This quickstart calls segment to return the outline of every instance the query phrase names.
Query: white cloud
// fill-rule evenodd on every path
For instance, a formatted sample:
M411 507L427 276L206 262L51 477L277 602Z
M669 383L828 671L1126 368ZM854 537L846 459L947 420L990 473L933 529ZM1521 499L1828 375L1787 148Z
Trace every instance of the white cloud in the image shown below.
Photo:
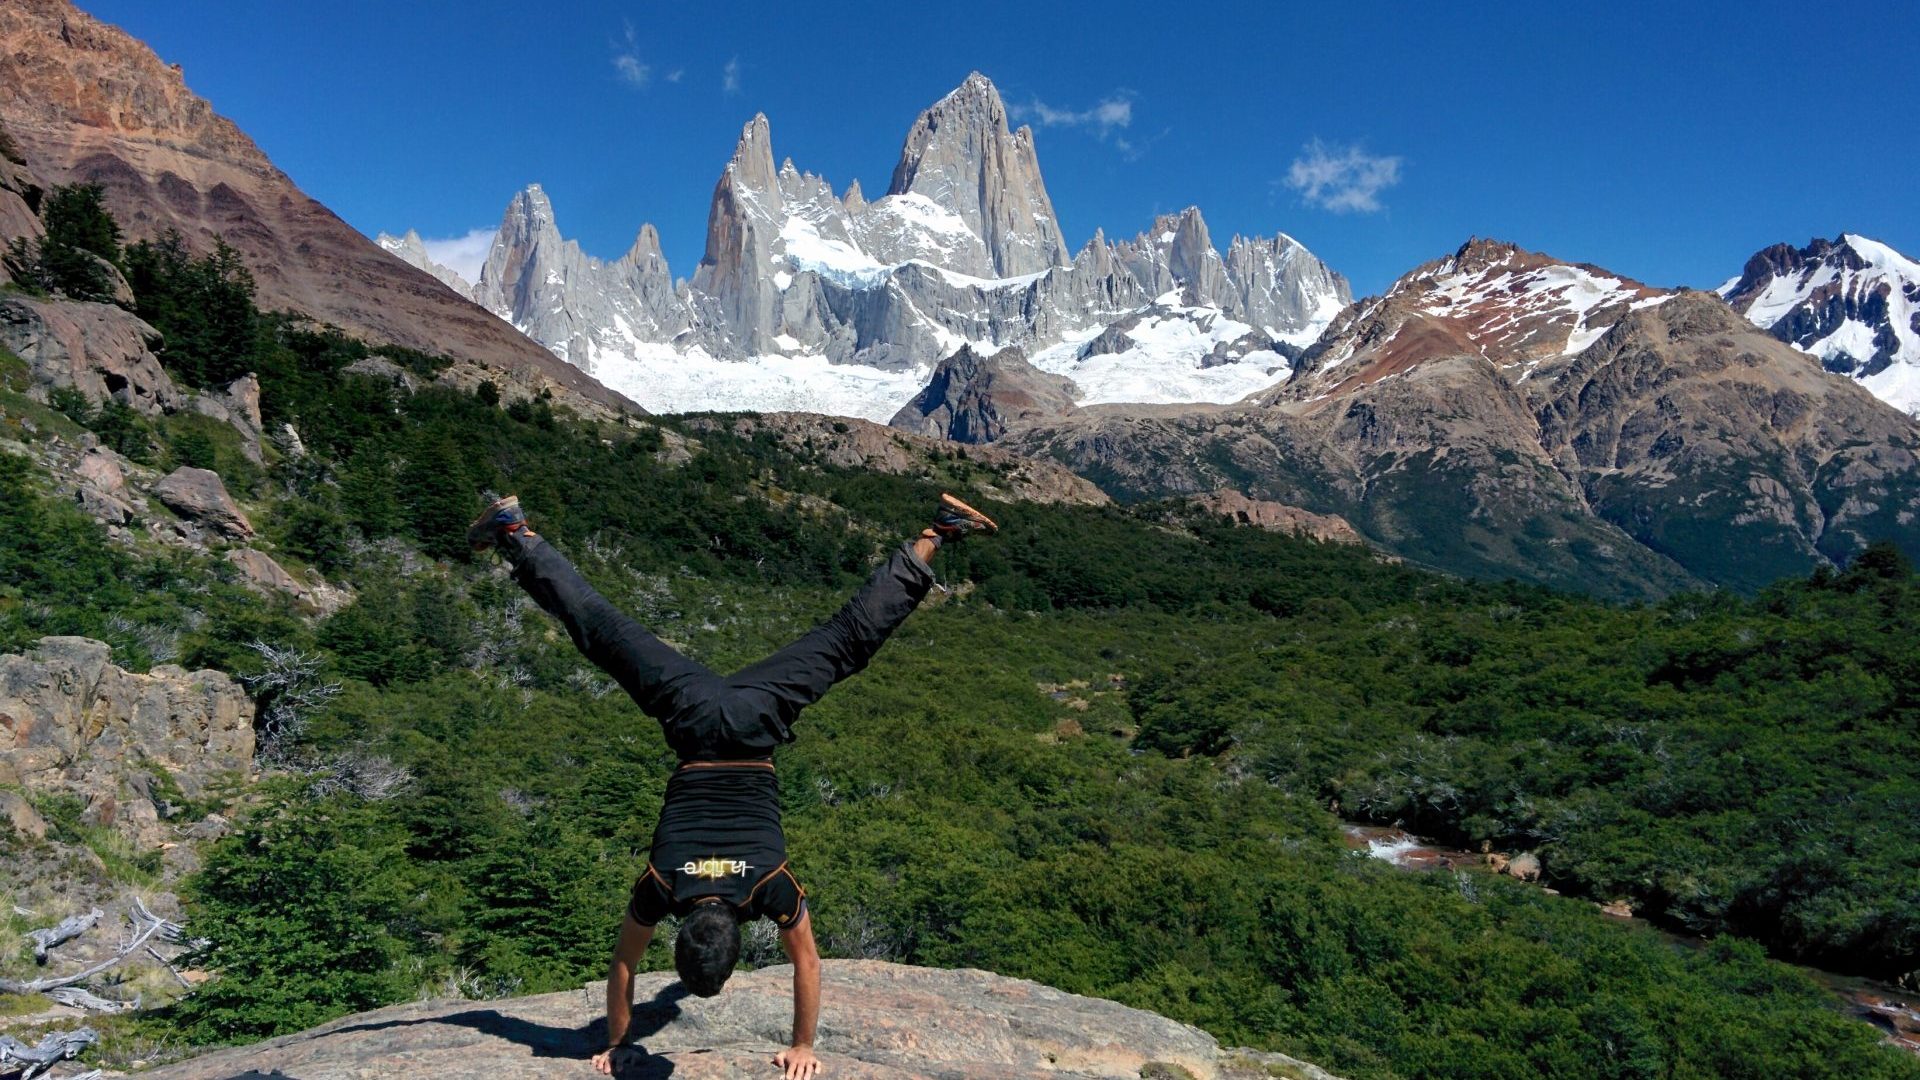
M612 62L619 77L625 82L637 88L644 88L650 81L652 70L651 66L639 59L636 30L629 19L623 23L624 35L624 48L616 45L616 53Z
M665 80L669 83L677 84L681 81L685 74L685 68L677 68L664 75Z
M1327 145L1317 138L1302 149L1302 154L1291 163L1288 174L1282 182L1287 187L1299 192L1304 203L1338 213L1354 212L1371 213L1384 209L1378 197L1380 192L1399 183L1402 158L1398 156L1371 156L1356 146Z
M729 60L723 69L723 92L730 95L740 93L740 71L741 67L739 59L737 55Z
M453 270L470 284L476 283L492 246L497 230L493 228L476 228L461 236L440 239L422 238L423 245L432 260Z
M616 70L623 80L636 87L645 87L650 79L651 67L630 54L622 54L615 57L613 63Z
M1090 108L1079 111L1054 107L1036 98L1025 104L1016 104L1009 107L1009 113L1017 120L1030 119L1044 127L1068 126L1089 128L1103 139L1114 131L1130 126L1132 119L1132 93L1122 91L1100 101Z

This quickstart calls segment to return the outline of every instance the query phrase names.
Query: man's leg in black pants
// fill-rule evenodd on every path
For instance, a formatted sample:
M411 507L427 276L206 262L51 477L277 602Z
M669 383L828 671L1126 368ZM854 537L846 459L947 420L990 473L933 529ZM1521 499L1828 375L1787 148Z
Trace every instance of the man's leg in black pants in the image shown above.
M727 738L743 752L767 753L777 744L792 741L791 727L801 709L819 699L837 682L864 669L880 647L925 597L934 583L934 573L910 543L901 545L835 615L781 651L724 679L721 715Z
M673 744L677 720L714 701L722 691L722 681L713 672L669 646L598 594L558 551L537 535L520 534L504 538L500 545L513 568L513 577L543 609L562 621L579 651L616 681L648 715L662 722Z

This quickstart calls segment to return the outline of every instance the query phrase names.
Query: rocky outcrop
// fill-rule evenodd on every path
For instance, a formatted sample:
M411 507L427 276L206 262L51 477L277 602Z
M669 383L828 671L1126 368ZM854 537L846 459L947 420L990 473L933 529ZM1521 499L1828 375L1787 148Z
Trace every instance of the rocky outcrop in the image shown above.
M16 0L0 6L0 115L40 186L79 182L98 183L128 239L152 238L176 228L196 250L209 250L220 237L239 250L258 287L261 306L296 310L365 338L475 361L497 370L500 381L523 381L551 389L565 401L578 397L616 408L633 406L425 274L395 259L297 188L238 127L189 90L182 74L129 35L78 10L66 0Z
M993 446L967 446L907 432L870 422L808 413L765 413L728 420L695 420L689 425L693 431L722 427L744 437L766 432L790 451L812 457L829 466L924 477L954 462L965 463L965 489L988 498L1072 505L1104 505L1111 501L1097 485L1052 462L1012 453Z
M112 399L148 414L174 411L185 403L185 396L176 388L152 351L161 337L154 328L122 308L109 304L39 299L16 295L0 297L0 344L27 361L35 385L31 393L43 401L51 388L76 388L96 405Z
M240 685L224 673L158 665L143 675L113 666L108 645L83 637L44 637L25 655L0 656L0 783L34 792L75 794L86 802L89 823L115 828L137 844L151 846L160 840L159 821L172 814L165 791L175 789L189 799L203 798L218 784L250 774L255 743L252 702ZM167 784L157 784L158 771L166 774Z
M183 467L175 470L153 485L152 492L161 502L188 520L206 525L231 538L239 540L248 540L255 534L251 523L227 492L219 475L211 470Z
M261 441L264 423L261 412L261 388L257 377L250 373L230 382L225 388L192 394L188 405L192 410L229 425L240 435L242 452L256 465L265 464Z
M913 968L873 961L827 961L823 965L823 1001L817 1048L825 1076L855 1080L951 1080L962 1076L1003 1080L1135 1080L1147 1076L1216 1080L1336 1080L1312 1064L1278 1054L1224 1048L1207 1033L1147 1012L980 971ZM587 1070L586 1059L604 1045L604 1017L594 988L500 1001L413 1003L342 1019L305 1033L215 1053L146 1073L155 1080L231 1080L239 1076L296 1076L306 1080L415 1075L451 1080L531 1080ZM780 966L739 974L711 1000L685 996L668 972L638 976L632 1035L618 1057L618 1076L737 1080L773 1075L771 1062L791 1024L791 968Z
M37 201L41 194L25 164L24 159L4 127L0 124L0 251L4 251L14 239L37 240L43 233L43 226L29 200ZM0 285L12 279L4 259L0 259Z
M1040 372L1029 363L1019 349L1010 348L986 357L965 346L939 364L926 388L891 419L890 426L928 436L975 444L991 442L1003 435L1010 425L1026 421L1066 415L1074 410L1075 387L1069 379Z
M1357 544L1365 541L1346 519L1334 515L1317 514L1281 503L1251 499L1236 491L1222 490L1198 497L1191 501L1205 512L1228 518L1239 524L1325 541Z
M282 594L291 598L303 614L318 616L330 615L352 599L350 594L321 580L304 581L294 576L268 555L252 548L235 548L227 552L226 559L239 573L244 584L268 595Z

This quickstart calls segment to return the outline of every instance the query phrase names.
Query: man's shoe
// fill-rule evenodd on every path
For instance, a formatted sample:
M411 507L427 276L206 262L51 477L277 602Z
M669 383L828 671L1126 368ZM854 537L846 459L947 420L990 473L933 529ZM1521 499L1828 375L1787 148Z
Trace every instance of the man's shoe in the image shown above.
M507 535L515 533L531 536L524 513L521 509L517 496L509 495L494 502L474 521L467 534L470 543L475 551L481 551L496 546Z
M944 542L958 541L971 534L978 532L990 535L998 531L998 526L993 520L950 494L944 493L940 497L933 522L928 532L936 536Z

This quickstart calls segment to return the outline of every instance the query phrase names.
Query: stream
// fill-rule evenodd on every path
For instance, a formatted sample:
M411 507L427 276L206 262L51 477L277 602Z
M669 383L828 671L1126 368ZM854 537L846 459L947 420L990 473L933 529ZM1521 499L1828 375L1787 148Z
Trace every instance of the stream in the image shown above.
M1887 1041L1920 1056L1920 994L1863 978L1837 974L1802 965L1792 965L1810 976L1843 1001L1847 1012L1875 1026L1887 1035ZM1342 829L1348 847L1410 871L1488 869L1485 855L1446 848L1393 827L1343 822ZM1609 905L1595 905L1611 919L1648 926L1652 925ZM1699 947L1705 940L1652 927L1669 940L1688 947Z

